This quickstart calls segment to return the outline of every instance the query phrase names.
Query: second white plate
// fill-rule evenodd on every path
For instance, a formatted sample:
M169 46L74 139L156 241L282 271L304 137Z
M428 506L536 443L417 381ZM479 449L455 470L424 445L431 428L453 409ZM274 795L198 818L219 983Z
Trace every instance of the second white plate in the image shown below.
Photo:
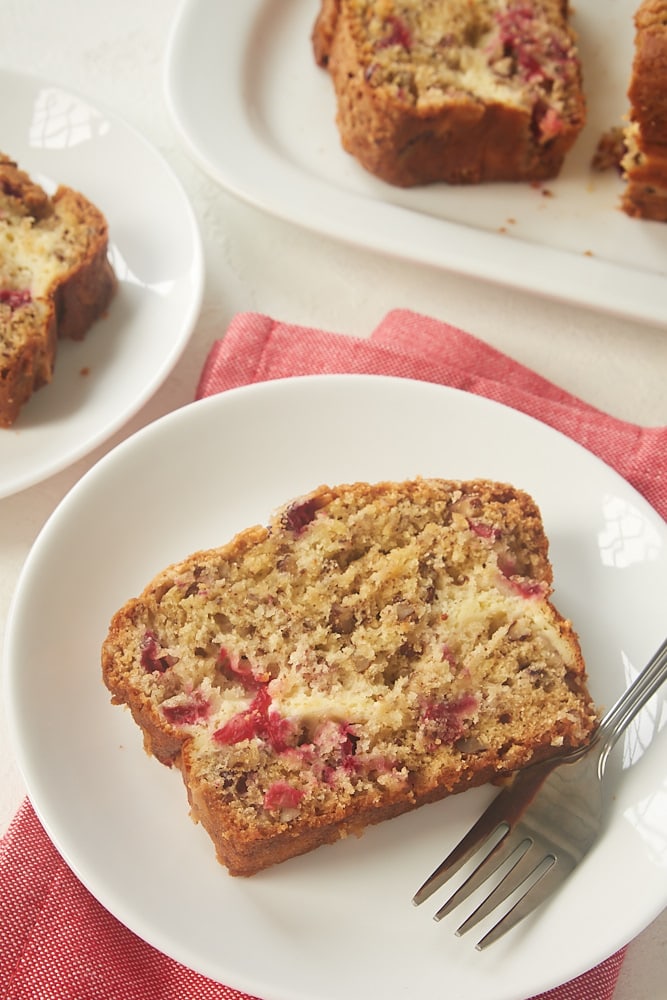
M252 0L224 5L217 0L184 0L171 36L165 74L167 100L175 122L192 155L212 177L239 196L276 215L304 227L385 254L441 267L603 310L665 325L664 290L667 271L667 225L630 219L618 209L622 184L615 172L592 174L589 163L602 132L621 122L627 111L627 91L633 48L635 0L601 4L596 0L578 0L574 22L579 35L588 105L588 122L559 179L542 186L494 184L464 188L435 185L407 191L392 187L367 174L341 147L335 123L335 105L331 79L313 61L310 38L319 3L315 0Z
M108 111L96 108L80 95L36 78L0 69L0 93L13 95L0 103L1 148L50 193L59 183L79 190L102 210L109 224L111 260L120 285L106 315L95 324L82 342L60 341L53 382L35 393L12 428L0 430L0 497L10 495L53 475L94 449L130 419L154 393L177 362L191 334L199 312L203 283L203 264L200 237L194 214L179 182L159 153L128 125Z
M424 383L365 376L323 376L265 383L223 393L175 411L126 440L82 478L51 517L27 559L15 596L6 632L6 703L17 754L32 801L54 842L94 896L131 929L180 962L265 1000L341 1000L363 997L475 1000L524 1000L588 969L640 932L667 904L667 700L657 695L616 749L608 775L608 822L600 841L565 887L540 913L481 955L470 940L454 937L458 913L438 924L431 919L438 900L413 908L412 894L478 815L493 792L487 787L464 793L260 873L251 879L233 879L217 864L209 837L190 821L181 778L143 753L141 737L128 712L112 705L101 679L100 648L113 612L165 566L198 549L221 544L246 525L265 522L273 507L319 483L432 475L459 478L482 476L511 481L532 493L542 509L554 566L557 607L574 621L581 636L593 697L609 706L663 639L667 562L667 528L655 511L609 468L568 439L526 416L479 397Z

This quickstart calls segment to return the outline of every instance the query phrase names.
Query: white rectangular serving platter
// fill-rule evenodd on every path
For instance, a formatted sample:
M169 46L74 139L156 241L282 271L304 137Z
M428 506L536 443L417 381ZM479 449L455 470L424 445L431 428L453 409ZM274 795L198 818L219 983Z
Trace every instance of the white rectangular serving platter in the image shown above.
M626 94L633 56L635 0L579 0L573 15L583 66L589 118L558 179L541 185L503 183L464 187L441 184L406 190L393 187L368 174L342 150L335 122L335 101L330 77L313 60L310 36L319 5L315 0L244 0L244 4L222 4L217 0L184 0L172 32L166 60L165 85L168 104L176 125L191 154L212 177L236 195L277 216L317 232L388 255L469 275L637 320L666 324L667 225L628 218L618 207L624 183L615 170L596 174L590 166L599 138L610 126L621 124L629 108Z

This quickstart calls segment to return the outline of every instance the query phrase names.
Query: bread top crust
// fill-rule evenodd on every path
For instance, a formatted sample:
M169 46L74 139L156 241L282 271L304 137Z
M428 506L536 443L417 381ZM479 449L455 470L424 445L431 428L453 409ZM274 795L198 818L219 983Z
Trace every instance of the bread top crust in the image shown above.
M29 292L32 299L53 297L59 285L71 278L73 271L84 269L101 254L106 255L108 243L108 225L102 212L80 193L66 186L59 186L52 198L5 154L0 154L0 289L5 291Z
M8 210L18 216L30 216L37 220L49 211L49 200L45 191L31 179L29 175L18 167L17 163L6 154L0 152L0 202L4 213Z
M567 20L567 5L558 0L534 0L530 3L503 3L496 0L480 0L473 5L466 0L426 0L337 0L325 0L314 34L316 58L321 65L327 64L334 38L339 36L352 46L364 82L388 103L422 116L432 114L449 102L461 104L474 100L530 109L539 98L565 118L581 114L579 87L581 71L574 35Z

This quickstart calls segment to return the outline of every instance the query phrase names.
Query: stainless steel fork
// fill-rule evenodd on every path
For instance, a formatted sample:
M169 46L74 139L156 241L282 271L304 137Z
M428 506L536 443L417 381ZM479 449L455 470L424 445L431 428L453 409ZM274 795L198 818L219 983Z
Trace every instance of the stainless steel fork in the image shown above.
M553 758L522 770L507 788L500 792L473 827L419 889L412 900L417 905L427 899L480 850L486 851L472 873L435 914L436 921L449 913L495 874L500 878L483 901L457 929L459 935L472 928L503 903L510 907L476 945L480 951L502 936L550 896L582 860L596 840L602 827L603 801L601 784L609 754L619 737L667 677L667 638L630 686L603 718L587 748L567 755Z

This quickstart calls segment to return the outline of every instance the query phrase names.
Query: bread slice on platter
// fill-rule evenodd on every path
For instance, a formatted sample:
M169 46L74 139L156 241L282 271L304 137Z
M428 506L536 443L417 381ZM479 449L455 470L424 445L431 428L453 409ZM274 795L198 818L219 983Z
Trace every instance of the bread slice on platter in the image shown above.
M629 121L624 130L625 154L621 164L626 184L622 199L622 208L630 216L663 222L667 221L667 0L643 0L635 15L635 48L628 94L630 101Z
M331 74L337 102L337 124L343 148L371 173L391 184L406 187L441 181L457 184L470 184L490 181L538 181L557 176L586 119L581 66L567 0L387 0L322 0L312 37L315 60Z

